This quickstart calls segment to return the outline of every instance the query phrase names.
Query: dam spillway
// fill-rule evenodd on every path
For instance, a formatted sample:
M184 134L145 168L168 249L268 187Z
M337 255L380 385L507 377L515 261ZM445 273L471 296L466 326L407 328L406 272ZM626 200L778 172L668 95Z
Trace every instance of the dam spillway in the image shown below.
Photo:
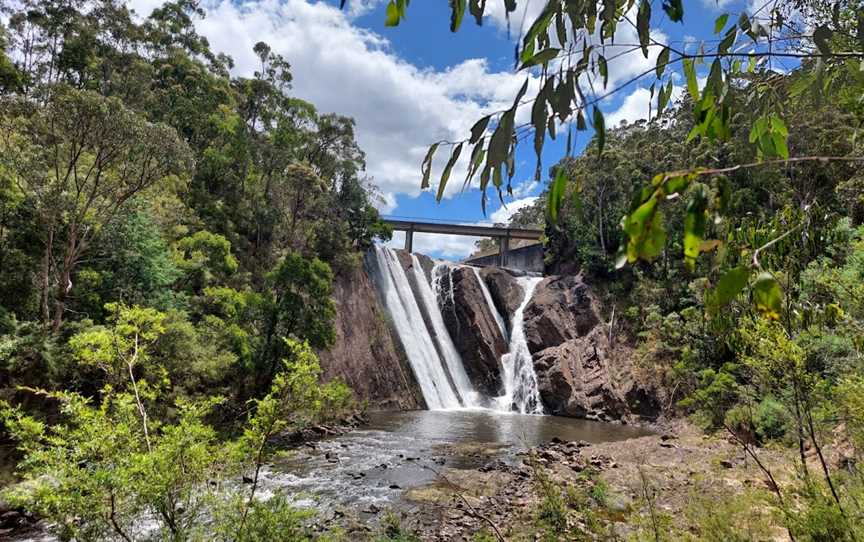
M515 412L525 414L543 414L543 409L532 361L523 330L523 315L535 288L542 279L538 277L518 277L517 282L523 291L523 299L508 325L494 304L489 290L476 268L442 261L436 262L428 274L416 255L410 254L407 261L402 261L396 251L386 246L376 246L370 258L373 281L408 360L428 408L432 410L444 410L480 408L504 412ZM500 375L495 375L501 384L495 394L482 394L470 379L464 363L445 323L442 307L446 302L454 303L452 272L465 268L470 269L479 284L485 306L474 308L490 312L507 345L507 352L500 356Z

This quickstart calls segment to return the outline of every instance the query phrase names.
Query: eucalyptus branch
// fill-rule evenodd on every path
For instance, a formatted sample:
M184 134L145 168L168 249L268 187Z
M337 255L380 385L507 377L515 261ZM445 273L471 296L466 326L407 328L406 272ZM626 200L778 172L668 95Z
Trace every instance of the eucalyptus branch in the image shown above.
M506 542L505 538L495 523L491 519L477 511L460 491L458 487L447 477L442 473L431 467L425 465L425 468L431 471L447 483L453 491L468 508L471 514L487 523L493 530L499 542Z

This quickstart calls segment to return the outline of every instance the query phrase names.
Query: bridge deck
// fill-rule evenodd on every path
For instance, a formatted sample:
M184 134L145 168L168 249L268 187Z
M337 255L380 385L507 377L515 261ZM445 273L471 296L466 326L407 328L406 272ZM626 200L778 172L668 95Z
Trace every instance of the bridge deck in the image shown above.
M487 237L496 238L499 244L498 265L506 268L508 261L509 244L512 239L533 240L540 240L544 233L542 229L531 229L472 225L422 222L391 219L383 220L395 230L406 232L405 239L405 250L413 253L413 233L426 233L460 235L478 237Z
M430 233L485 237L493 237L517 239L539 240L543 234L543 230L537 229L509 228L505 227L470 225L421 222L386 219L384 221L395 230L419 233Z

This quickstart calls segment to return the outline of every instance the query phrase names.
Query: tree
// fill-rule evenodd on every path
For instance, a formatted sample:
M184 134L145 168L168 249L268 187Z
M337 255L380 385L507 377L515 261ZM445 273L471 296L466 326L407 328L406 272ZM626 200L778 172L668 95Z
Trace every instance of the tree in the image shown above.
M41 306L43 321L51 321L55 333L62 325L68 296L72 289L74 273L96 234L115 219L123 206L137 194L170 175L180 175L192 165L188 148L169 127L148 122L113 98L105 98L91 92L56 86L44 108L21 99L4 99L0 142L3 168L28 198L32 199L43 233L43 255L41 267Z
M292 252L287 254L268 277L268 294L264 304L265 319L262 346L260 353L258 389L265 389L276 373L279 361L285 356L284 343L278 338L282 337L306 341L315 348L329 347L335 339L333 320L335 316L335 306L331 297L332 283L332 272L329 265L315 258L311 260Z

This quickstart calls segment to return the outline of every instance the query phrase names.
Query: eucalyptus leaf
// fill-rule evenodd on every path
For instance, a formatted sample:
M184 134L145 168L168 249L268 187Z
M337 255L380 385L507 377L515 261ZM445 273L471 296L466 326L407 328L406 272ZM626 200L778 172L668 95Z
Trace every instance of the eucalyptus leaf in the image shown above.
M605 145L605 139L606 135L605 130L605 120L602 111L595 105L593 108L593 125L597 141L598 151L598 155L602 155Z
M436 199L440 202L443 197L446 186L451 174L452 170L460 155L463 147L463 143L459 143L454 149L444 169L439 184Z

